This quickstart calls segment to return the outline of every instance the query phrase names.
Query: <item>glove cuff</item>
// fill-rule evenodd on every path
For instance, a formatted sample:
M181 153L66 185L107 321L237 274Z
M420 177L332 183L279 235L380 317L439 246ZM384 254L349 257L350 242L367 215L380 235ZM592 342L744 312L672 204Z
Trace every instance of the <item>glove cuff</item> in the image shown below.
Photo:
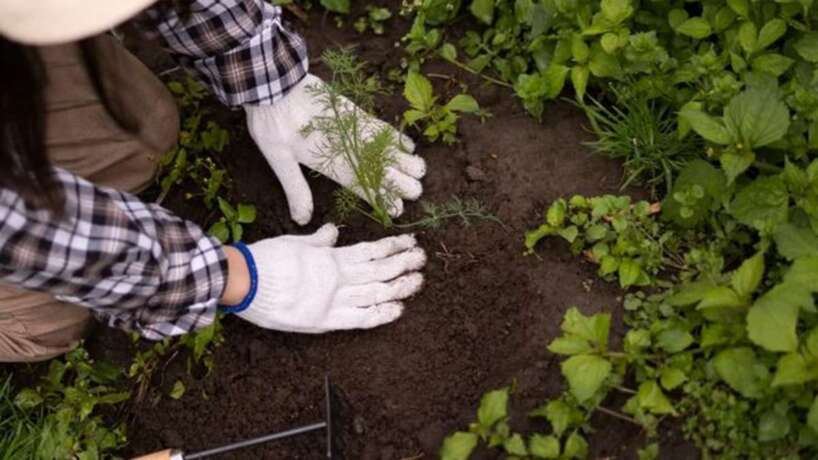
M231 245L241 252L246 262L250 276L250 288L246 296L239 304L233 305L219 305L223 312L236 314L243 311L248 308L255 298L258 290L258 273L255 261L249 248L243 242L237 242Z

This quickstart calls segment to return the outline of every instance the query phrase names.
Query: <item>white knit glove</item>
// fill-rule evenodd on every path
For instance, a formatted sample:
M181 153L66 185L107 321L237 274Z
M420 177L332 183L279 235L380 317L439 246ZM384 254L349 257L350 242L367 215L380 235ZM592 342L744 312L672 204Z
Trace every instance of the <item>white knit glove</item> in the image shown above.
M241 249L252 254L248 264L252 273L255 267L256 276L245 304L246 309L237 313L239 317L264 328L290 332L321 333L333 330L372 328L393 321L402 315L403 305L400 301L418 292L423 284L423 276L416 271L425 266L426 256L412 235L404 235L338 248L334 247L338 236L338 228L332 224L327 224L310 236L285 236L263 240Z
M354 187L354 175L349 165L339 160L330 165L319 154L319 147L327 141L322 133L314 132L305 138L300 131L316 116L325 115L323 106L308 88L324 84L317 76L309 75L291 89L282 100L272 105L254 106L244 106L246 112L249 132L277 176L287 197L292 219L302 226L311 220L313 209L312 194L299 165L303 165L324 175L361 196L361 192ZM403 199L416 200L422 193L422 186L419 180L425 175L426 165L422 158L412 153L415 147L410 138L400 135L395 129L395 140L399 139L403 151L393 153L394 165L387 168L385 179L396 196L389 212L395 218L403 212ZM368 115L368 120L361 125L368 126L368 132L374 135L379 130L372 128L387 126L384 122ZM350 101L346 100L350 107L354 107Z

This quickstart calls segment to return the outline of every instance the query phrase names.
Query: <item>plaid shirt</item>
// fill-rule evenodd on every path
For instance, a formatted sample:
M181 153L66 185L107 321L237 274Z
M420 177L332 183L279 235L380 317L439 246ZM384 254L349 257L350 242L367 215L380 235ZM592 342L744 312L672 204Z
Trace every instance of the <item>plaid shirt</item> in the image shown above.
M220 243L204 234L197 225L181 220L159 206L144 203L135 196L92 184L66 171L57 169L56 177L64 189L66 204L64 216L56 220L49 212L30 208L14 191L0 189L0 281L32 290L48 292L60 300L85 306L112 326L138 332L146 338L157 339L188 332L212 323L226 280L226 259ZM155 31L182 65L209 84L218 98L227 105L272 104L306 75L308 63L305 45L302 38L282 28L281 9L260 0L193 0L192 14L182 21L172 9L153 8L145 11L139 22Z
M263 0L191 0L191 15L181 18L173 8L154 7L146 11L139 22L148 34L156 34L181 65L205 82L223 103L230 106L249 104L270 104L278 100L308 73L308 61L306 45L301 37L285 29L282 24L281 8L270 4Z
M48 211L31 208L14 192L0 188L0 277L4 282L32 290L48 292L60 300L85 306L113 326L136 331L148 338L155 339L187 332L212 323L225 284L226 260L219 241L205 235L197 225L179 218L157 205L145 203L132 195L92 184L64 170L56 169L56 179L62 184L66 200L64 215L58 220Z

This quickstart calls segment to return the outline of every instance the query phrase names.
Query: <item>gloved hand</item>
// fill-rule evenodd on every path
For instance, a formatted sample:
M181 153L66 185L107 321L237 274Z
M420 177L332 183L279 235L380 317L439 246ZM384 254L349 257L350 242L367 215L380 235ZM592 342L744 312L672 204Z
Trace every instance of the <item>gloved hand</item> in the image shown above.
M321 333L333 330L372 328L395 320L402 314L403 305L400 301L418 292L423 283L423 276L416 271L425 266L426 256L412 235L404 235L338 248L334 247L338 236L338 228L332 224L327 224L310 236L283 236L260 241L239 249L245 254L251 274L251 289L237 316L264 328L299 333Z
M311 220L313 209L312 194L299 166L303 165L324 175L361 196L361 192L354 187L354 173L347 163L338 160L329 165L319 153L319 147L327 141L321 132L312 132L305 138L300 131L316 116L326 115L323 105L309 87L324 84L319 78L310 74L290 90L282 100L272 105L262 106L244 106L246 112L249 132L281 183L287 198L292 219L302 226ZM403 199L416 200L422 193L422 186L419 180L425 175L426 167L424 160L413 153L415 147L412 141L395 130L394 137L405 151L393 152L394 165L387 168L385 177L396 196L389 212L395 218L403 212ZM365 138L378 132L386 123L366 114L368 128ZM349 100L345 100L347 107L355 107Z

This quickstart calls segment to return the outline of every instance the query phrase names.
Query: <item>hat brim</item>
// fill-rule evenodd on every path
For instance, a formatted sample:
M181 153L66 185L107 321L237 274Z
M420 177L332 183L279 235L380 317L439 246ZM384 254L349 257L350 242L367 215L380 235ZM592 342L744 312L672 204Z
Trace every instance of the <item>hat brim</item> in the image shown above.
M45 45L65 43L75 41L101 33L131 18L158 0L3 0L0 9L0 34L11 40L28 45Z

